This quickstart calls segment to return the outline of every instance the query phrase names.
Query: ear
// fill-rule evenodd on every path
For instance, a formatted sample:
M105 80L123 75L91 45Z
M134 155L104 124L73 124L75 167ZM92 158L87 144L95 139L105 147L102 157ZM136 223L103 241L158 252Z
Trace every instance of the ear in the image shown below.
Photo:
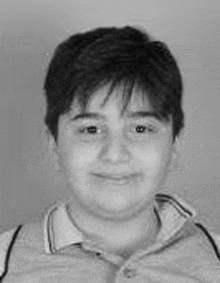
M58 143L55 141L53 136L49 133L47 133L47 147L50 158L51 161L53 165L55 170L58 171L59 171L60 168L59 163L58 147Z
M169 170L172 171L176 169L176 167L177 169L179 164L180 158L180 154L182 142L181 134L181 136L176 137L176 138L172 146L173 146L172 151L171 161L170 163Z

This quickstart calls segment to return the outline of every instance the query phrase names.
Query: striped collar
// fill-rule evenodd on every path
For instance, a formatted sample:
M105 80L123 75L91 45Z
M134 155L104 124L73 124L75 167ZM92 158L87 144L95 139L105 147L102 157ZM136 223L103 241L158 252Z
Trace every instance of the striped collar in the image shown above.
M67 208L65 202L58 201L54 206L50 207L45 216L44 223L44 237L45 251L50 254L70 245L87 241L84 236L72 222L67 212ZM176 196L172 196L164 194L156 194L155 197L155 210L161 222L161 228L157 238L157 242L163 242L168 240L175 234L183 228L184 224L188 221L196 216L195 210Z

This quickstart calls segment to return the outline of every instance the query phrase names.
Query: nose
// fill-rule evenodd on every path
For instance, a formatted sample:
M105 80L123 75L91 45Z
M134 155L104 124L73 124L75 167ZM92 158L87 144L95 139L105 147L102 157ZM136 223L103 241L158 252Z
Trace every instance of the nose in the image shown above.
M103 161L105 161L113 163L124 163L130 160L131 156L131 155L122 136L123 135L117 134L113 137L109 137L108 141L104 144L100 153L100 156Z

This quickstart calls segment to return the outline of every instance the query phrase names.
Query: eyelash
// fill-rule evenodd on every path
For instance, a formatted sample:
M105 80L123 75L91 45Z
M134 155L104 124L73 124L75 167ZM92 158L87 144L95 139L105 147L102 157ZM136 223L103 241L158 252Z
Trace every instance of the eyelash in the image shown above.
M84 134L84 131L85 129L94 128L96 127L97 129L97 126L86 126L88 127L83 127L78 130L78 131L80 134Z
M149 126L143 125L139 124L141 125L136 125L135 128L136 129L139 127L145 128L145 131L147 128L147 132L150 133L155 133L159 130L154 126L150 125ZM90 135L91 133L85 133L85 130L91 128L89 129L94 128L96 128L97 130L98 126L91 125L93 126L88 126L79 128L78 131L79 134L88 134ZM98 132L92 132L92 135L93 135ZM143 133L142 131L141 133Z

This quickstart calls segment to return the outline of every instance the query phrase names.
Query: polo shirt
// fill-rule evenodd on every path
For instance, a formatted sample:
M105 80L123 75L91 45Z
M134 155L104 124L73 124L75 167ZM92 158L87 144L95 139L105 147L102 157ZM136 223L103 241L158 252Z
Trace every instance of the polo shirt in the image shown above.
M40 282L44 283L77 282L81 283L92 282L138 283L145 282L152 283L167 282L171 283L220 282L220 259L218 246L211 236L210 232L201 224L195 221L196 211L178 197L164 194L156 194L154 210L160 220L161 226L154 243L146 248L135 252L126 260L120 256L106 251L99 247L79 231L70 219L65 201L59 201L48 208L42 220L36 223L30 223L22 226L13 245L8 264L8 271L3 280L4 283L27 283Z

